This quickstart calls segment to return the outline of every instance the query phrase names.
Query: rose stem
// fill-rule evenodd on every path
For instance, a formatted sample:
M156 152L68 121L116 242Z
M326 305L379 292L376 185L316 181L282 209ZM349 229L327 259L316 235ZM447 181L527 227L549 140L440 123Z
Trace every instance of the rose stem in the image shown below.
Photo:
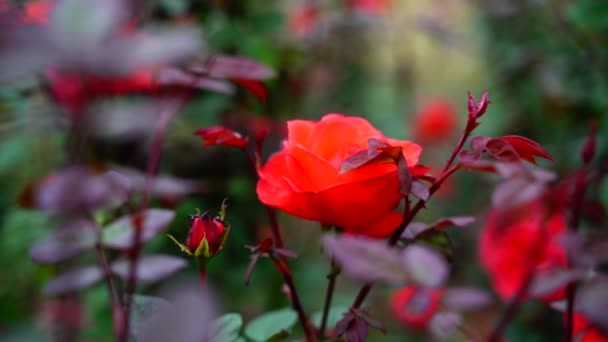
M327 322L328 318L334 291L337 276L340 274L341 270L332 258L331 264L331 268L330 272L327 276L328 282L325 299L319 334L320 334L320 339L323 339L325 337L325 333L327 326Z
M452 152L443 169L439 178L435 180L435 181L429 189L429 198L439 189L442 184L449 176L462 167L460 163L453 165L455 159L469 137L476 127L475 124L475 119L468 118L467 124L457 145ZM408 205L404 210L402 222L400 224L394 231L389 238L388 243L389 246L394 246L399 240L406 228L421 209L425 207L427 200L419 199L413 209L410 210ZM352 305L353 310L361 306L373 287L373 283L366 283L360 290Z
M166 107L161 113L154 130L150 156L148 160L143 192L141 201L140 210L132 216L132 221L134 228L134 234L131 249L128 254L129 262L128 276L125 293L124 313L122 332L120 342L127 342L129 338L130 318L130 313L132 305L132 296L136 288L137 279L136 274L137 265L141 250L141 238L145 217L142 212L148 205L150 197L151 182L157 173L164 140L164 134L172 118L176 115L179 108L185 101L187 96L182 96L176 101L171 100L166 102Z
M97 260L103 271L103 276L110 300L112 312L113 325L114 334L116 338L120 338L122 330L118 327L123 323L122 312L122 305L120 297L114 287L112 280L112 274L109 267L103 246L101 242L101 228L98 234L98 238L95 246L96 248Z
M309 320L307 317L302 305L288 264L285 258L281 256L278 260L276 257L271 256L277 269L282 275L286 284L289 288L291 299L293 309L297 312L299 319L306 336L307 341L315 341L316 339ZM274 241L278 248L283 248L284 246L276 214L275 209L264 204L267 213ZM259 178L257 163L255 158L246 148L242 148L243 151L246 155L257 178Z
M583 200L587 185L586 178L587 165L583 165L577 175L575 187L572 197L572 214L569 221L569 228L572 232L576 232L580 223L580 218ZM577 288L576 283L572 282L567 286L566 293L566 328L565 341L569 342L573 340L573 320L576 292ZM568 256L568 266L570 267L571 256Z
M280 272L283 277L285 283L288 287L290 292L288 293L291 297L292 306L298 315L301 324L305 334L306 339L308 342L312 342L316 341L316 338L309 321L306 315L300 300L298 296L297 296L295 284L290 270L288 265L284 258L278 258L273 254L271 252L270 257L278 271Z
M204 261L199 261L197 262L198 266L199 277L202 295L203 301L203 303L206 303L208 299L208 295L207 276L207 267L206 260L202 260Z

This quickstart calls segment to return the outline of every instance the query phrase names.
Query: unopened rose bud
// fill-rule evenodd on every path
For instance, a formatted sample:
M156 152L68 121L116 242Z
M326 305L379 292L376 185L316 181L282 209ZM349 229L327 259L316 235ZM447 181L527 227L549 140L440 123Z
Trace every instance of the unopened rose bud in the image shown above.
M202 255L205 257L215 256L220 250L222 246L225 229L224 223L218 218L212 219L206 211L203 215L193 215L191 218L191 227L186 242L186 246L190 252L196 256Z

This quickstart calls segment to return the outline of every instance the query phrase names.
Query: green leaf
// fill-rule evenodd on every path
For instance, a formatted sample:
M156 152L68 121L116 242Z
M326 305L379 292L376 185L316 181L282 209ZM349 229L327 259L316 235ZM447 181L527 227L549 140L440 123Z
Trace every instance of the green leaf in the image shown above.
M327 321L327 328L333 328L342 318L344 313L348 312L349 308L348 306L335 306L330 308ZM311 321L316 327L320 327L323 311L315 312L311 317Z
M239 341L240 337L238 335L243 323L241 315L237 313L227 313L218 318L211 323L210 332L210 342L234 342Z
M245 329L245 335L251 339L258 342L269 341L277 341L288 336L292 328L297 321L297 314L290 308L285 308L283 309L270 312L256 318L247 325Z

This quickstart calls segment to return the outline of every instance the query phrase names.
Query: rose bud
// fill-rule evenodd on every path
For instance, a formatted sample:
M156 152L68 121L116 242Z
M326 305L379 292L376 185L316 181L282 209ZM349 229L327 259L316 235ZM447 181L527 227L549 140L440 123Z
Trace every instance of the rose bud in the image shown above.
M219 216L212 219L208 212L201 214L191 215L191 225L185 245L177 241L172 235L167 235L174 243L180 247L183 252L196 258L208 259L217 255L221 252L224 247L230 228L230 226L224 222L224 207Z
M203 254L206 257L216 255L222 247L222 239L225 228L223 222L217 217L212 220L209 214L206 211L204 214L191 216L191 227L186 241L186 245L189 251L196 256Z

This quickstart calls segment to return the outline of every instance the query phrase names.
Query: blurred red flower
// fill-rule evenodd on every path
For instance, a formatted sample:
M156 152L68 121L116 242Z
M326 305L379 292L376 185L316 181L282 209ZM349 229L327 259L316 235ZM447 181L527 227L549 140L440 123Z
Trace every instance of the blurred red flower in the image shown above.
M444 289L435 289L419 288L415 286L407 286L392 293L390 300L390 308L395 318L402 324L410 328L417 330L426 330L430 321L440 308L441 304L441 299Z
M288 121L288 139L284 142L282 151L272 156L259 171L260 179L257 186L257 193L262 202L296 216L343 228L346 233L376 237L385 237L397 226L401 218L400 214L392 213L402 198L396 164L381 160L373 161L363 166L341 173L339 168L344 159L360 151L368 148L368 139L374 138L391 145L401 147L412 173L418 172L413 167L417 162L422 147L414 143L387 138L362 117L346 117L340 114L328 114L318 122L299 120Z
M483 266L488 273L495 291L504 299L509 299L517 293L532 271L539 273L550 272L557 267L565 267L567 263L566 250L555 240L558 236L566 231L567 225L564 215L560 210L553 209L540 199L533 202L507 209L493 209L490 213L484 227L481 232L479 244L479 255ZM540 298L546 300L557 300L564 297L566 291L562 288Z
M575 340L579 342L608 342L608 336L602 334L600 330L592 325L583 314L574 314L573 330L574 334Z
M317 7L311 4L304 4L294 8L290 16L288 24L290 31L295 35L299 37L305 36L313 32L317 27L319 19L319 11Z
M387 13L391 9L392 5L392 0L349 0L347 3L350 7L361 11L365 13L375 15L379 15Z
M458 119L456 111L450 102L443 100L434 100L427 103L414 117L412 125L412 134L415 140L424 144L428 144L444 142L454 134L458 124Z

